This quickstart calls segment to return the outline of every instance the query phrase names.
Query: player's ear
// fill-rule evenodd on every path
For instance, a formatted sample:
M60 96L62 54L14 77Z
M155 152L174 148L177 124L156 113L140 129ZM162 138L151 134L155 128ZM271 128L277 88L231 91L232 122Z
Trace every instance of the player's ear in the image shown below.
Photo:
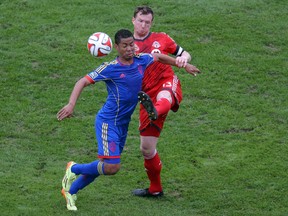
M118 50L118 46L115 42L114 44L114 48L117 50Z

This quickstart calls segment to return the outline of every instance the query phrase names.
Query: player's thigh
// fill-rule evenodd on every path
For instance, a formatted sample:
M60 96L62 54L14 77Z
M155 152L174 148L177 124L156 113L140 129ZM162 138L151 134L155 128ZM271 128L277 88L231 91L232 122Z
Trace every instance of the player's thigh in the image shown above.
M120 156L124 147L126 140L128 127L127 125L123 126L115 126L113 123L97 122L95 126L97 142L98 144L98 155L102 158L120 158Z

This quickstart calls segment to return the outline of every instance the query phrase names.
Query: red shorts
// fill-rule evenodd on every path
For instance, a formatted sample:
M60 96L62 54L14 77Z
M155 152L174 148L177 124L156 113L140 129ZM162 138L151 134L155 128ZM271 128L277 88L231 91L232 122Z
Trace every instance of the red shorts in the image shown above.
M172 98L173 100L171 110L175 112L177 112L178 109L183 97L182 92L181 85L180 81L176 75L173 76L173 77L162 80L159 82L152 88L146 91L143 89L150 97L155 105L158 93L162 90L167 90L171 92L172 94ZM146 111L142 105L140 105L140 114L139 119L140 123L139 127L140 135L143 136L152 136L159 137L168 113L158 116L157 120L153 121L150 120Z

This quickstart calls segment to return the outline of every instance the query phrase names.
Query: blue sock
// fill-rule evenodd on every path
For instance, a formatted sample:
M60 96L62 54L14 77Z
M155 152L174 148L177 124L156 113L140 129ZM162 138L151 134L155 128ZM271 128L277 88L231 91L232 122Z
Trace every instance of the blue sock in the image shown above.
M71 167L71 171L77 175L81 174L84 175L105 175L104 170L104 163L101 161L99 159L88 164L76 164Z
M99 175L80 175L72 184L69 191L70 194L76 194L77 192L85 187L94 181Z

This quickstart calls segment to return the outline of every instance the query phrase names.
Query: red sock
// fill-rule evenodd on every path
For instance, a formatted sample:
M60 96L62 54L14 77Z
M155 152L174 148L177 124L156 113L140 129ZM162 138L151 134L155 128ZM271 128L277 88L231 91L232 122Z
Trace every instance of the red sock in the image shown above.
M159 156L157 152L156 155L151 159L145 159L144 162L144 166L146 169L147 174L150 181L150 185L149 190L150 193L161 192L162 190L161 179L160 175L162 167L162 164Z
M168 99L164 98L162 98L156 102L155 107L157 111L158 115L162 115L163 114L168 113L171 108L171 104Z

